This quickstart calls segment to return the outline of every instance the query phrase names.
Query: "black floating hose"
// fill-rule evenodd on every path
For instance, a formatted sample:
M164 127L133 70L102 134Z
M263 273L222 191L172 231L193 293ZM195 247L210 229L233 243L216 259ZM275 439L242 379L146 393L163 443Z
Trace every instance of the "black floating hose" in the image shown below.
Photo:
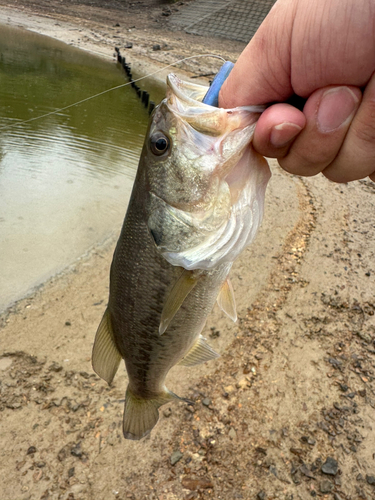
M136 91L137 95L140 99L145 108L147 109L149 114L151 114L155 107L155 103L150 100L150 96L148 92L144 90L141 90L139 86L134 82L131 70L131 64L126 62L125 57L121 56L119 47L114 47L117 54L117 61L123 68L127 76L132 88Z

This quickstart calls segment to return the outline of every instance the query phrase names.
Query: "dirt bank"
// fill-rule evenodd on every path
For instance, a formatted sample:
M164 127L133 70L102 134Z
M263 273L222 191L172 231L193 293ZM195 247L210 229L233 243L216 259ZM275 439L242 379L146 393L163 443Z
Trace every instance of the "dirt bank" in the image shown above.
M256 241L236 262L231 275L238 303L239 323L233 324L215 308L203 333L222 358L195 368L175 368L167 386L178 394L195 401L194 409L181 403L163 407L158 427L142 442L125 441L120 432L126 376L122 369L110 388L93 373L89 362L95 331L106 305L108 290L108 273L114 242L98 248L63 275L53 279L31 297L26 298L1 317L0 348L0 498L6 500L94 500L265 499L306 500L316 496L333 500L375 499L375 365L374 232L373 214L374 184L366 180L338 186L321 177L305 180L282 173L273 163L274 174L267 193L265 222ZM207 47L207 41L168 30L160 5L151 5L143 26L138 9L143 3L112 2L107 10L80 2L16 2L10 7L3 1L1 18L51 35L55 25L57 38L104 53L114 44L114 23L125 29L120 42L133 41L133 60L168 62L173 51L153 51L151 44L166 40L177 57ZM226 41L226 57L235 58L241 47ZM209 48L222 53L222 41L210 41ZM189 69L205 72L203 64Z
M57 0L47 1L20 0L10 4L4 0L0 0L0 23L9 23L58 39L67 43L98 54L106 58L111 57L115 46L119 46L135 69L147 74L163 66L193 55L210 53L220 55L226 59L235 61L244 47L244 43L189 35L182 31L177 31L171 22L169 14L176 12L191 0L172 4L155 0L147 0L135 2L121 1L102 2L98 0L63 2ZM178 65L179 71L183 70L192 75L213 75L222 64L218 59L197 58ZM165 76L170 70L157 76L165 81ZM132 48L124 49L132 43ZM154 50L158 45L160 50ZM105 8L101 7L105 3Z

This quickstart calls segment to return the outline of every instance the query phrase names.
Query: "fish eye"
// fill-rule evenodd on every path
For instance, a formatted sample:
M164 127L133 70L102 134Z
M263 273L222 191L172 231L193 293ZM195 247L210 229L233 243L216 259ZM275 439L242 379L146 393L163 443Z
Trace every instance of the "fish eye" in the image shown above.
M153 135L152 135L150 139L150 144L151 150L154 154L159 156L165 153L169 148L170 143L169 139L163 134L161 133L157 133Z

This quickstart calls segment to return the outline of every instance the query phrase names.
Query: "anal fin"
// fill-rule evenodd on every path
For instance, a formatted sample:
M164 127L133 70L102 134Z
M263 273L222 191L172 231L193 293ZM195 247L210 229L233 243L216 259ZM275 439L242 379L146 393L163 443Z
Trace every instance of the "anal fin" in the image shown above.
M217 298L217 303L224 313L228 315L230 319L235 322L237 321L237 316L235 300L233 288L229 278L227 278L221 289L219 294Z
M208 345L203 337L200 335L197 341L186 355L179 361L178 365L185 366L193 366L219 357L220 356L212 347Z
M165 332L173 318L181 306L187 296L195 286L198 280L198 278L190 271L184 270L170 292L167 298L161 315L161 319L159 327L159 334L161 335Z
M92 365L95 372L110 385L116 373L122 357L118 350L114 340L109 311L107 309L104 314L97 331L92 353Z

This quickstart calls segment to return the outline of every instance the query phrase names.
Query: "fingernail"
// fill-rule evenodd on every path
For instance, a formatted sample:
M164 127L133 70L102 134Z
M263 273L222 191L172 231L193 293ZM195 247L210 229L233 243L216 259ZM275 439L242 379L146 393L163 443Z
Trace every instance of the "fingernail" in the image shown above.
M317 124L318 128L321 132L326 133L333 131L343 125L351 119L358 104L359 100L349 87L337 87L326 91L323 95L319 105L317 116Z
M281 148L286 146L289 142L297 136L302 129L301 127L296 124L288 122L284 122L284 123L277 125L273 127L270 136L270 141L273 146L277 148Z

